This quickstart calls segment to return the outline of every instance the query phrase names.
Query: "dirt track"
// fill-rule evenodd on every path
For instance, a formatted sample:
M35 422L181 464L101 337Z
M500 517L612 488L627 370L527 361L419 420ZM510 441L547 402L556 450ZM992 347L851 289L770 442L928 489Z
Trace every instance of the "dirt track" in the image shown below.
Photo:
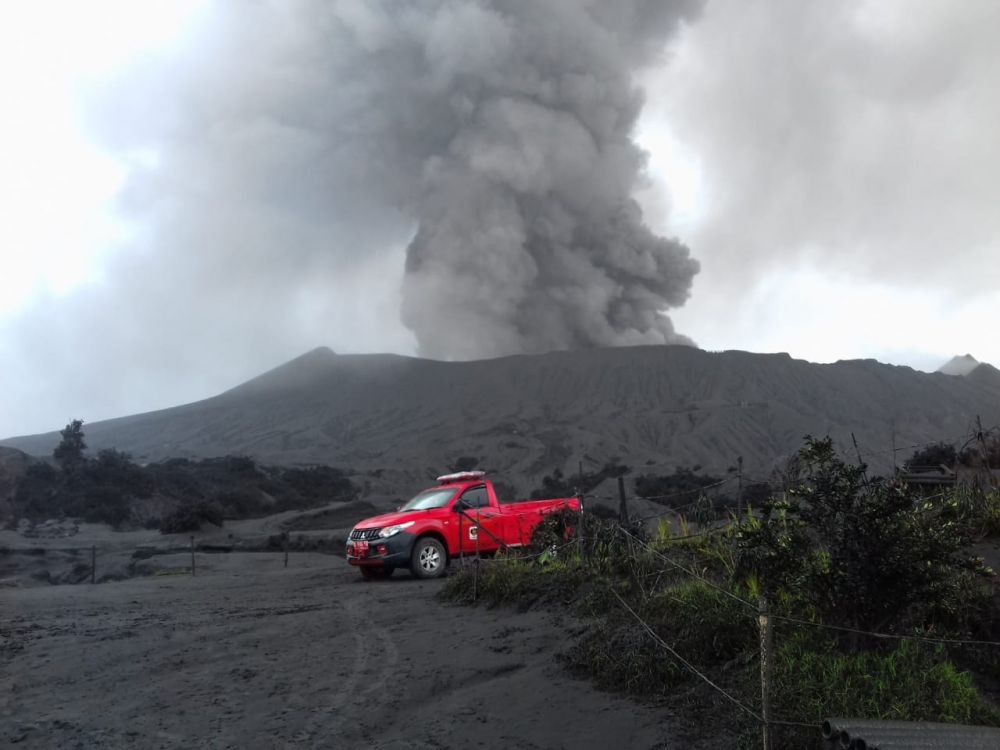
M0 590L0 746L28 747L286 748L470 748L628 748L673 747L677 742L664 712L599 692L565 674L553 659L568 635L548 614L443 606L435 598L441 582L419 582L400 572L392 581L366 584L338 558L311 554L294 555L288 569L282 569L279 555L237 553L199 557L199 576L160 576L101 584Z

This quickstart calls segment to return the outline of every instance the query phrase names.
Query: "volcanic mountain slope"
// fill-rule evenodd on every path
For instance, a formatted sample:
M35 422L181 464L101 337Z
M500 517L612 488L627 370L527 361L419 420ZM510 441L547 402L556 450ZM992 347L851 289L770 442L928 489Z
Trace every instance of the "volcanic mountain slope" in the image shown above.
M446 469L460 456L479 457L482 465L510 476L522 490L556 467L575 472L578 459L589 469L616 458L640 471L697 465L721 474L743 455L747 472L760 474L800 448L804 434L832 435L851 457L853 432L867 461L880 470L892 465L893 428L900 461L908 457L913 444L965 435L977 414L990 426L1000 421L1000 382L990 377L958 377L859 360L820 365L790 358L786 354L710 353L682 345L588 350L465 362L442 362L392 355L338 355L326 348L317 349L220 395L188 405L85 425L90 450L112 447L131 452L138 461L244 453L267 463L326 463L362 471L380 470L410 480ZM2 441L33 454L49 454L59 438L56 432Z

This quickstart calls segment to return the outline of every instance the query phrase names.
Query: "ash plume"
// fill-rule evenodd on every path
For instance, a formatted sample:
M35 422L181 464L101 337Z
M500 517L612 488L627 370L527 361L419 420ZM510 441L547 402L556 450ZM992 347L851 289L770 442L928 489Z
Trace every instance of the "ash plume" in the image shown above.
M403 321L415 332L421 352L431 356L464 358L601 345L681 342L664 310L684 303L698 267L683 244L655 236L644 224L641 210L631 196L642 174L644 155L630 139L643 99L631 80L633 70L651 57L689 7L661 2L540 2L526 1L461 6L436 2L428 12L426 31L408 23L405 43L380 49L372 91L379 91L407 59L416 60L407 90L419 89L423 98L408 106L432 112L432 121L405 150L420 155L414 193L408 203L420 226L408 249L403 290Z
M200 277L233 263L284 281L291 295L299 283L327 277L332 294L342 293L356 267L388 262L385 247L408 245L401 283L401 321L414 332L420 353L439 358L467 358L599 345L682 342L663 311L684 303L698 267L683 244L653 235L631 195L643 178L644 154L630 138L643 98L632 77L637 68L654 61L678 25L697 9L692 2L565 0L438 0L401 4L385 1L306 2L216 5L200 41L175 59L151 61L111 90L96 127L120 152L155 151L157 164L133 172L125 204L174 256L189 253Z

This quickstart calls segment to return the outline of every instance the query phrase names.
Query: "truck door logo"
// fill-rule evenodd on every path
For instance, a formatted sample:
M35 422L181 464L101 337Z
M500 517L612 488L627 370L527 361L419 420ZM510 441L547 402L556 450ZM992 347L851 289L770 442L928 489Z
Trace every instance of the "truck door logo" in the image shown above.
M478 526L471 526L469 529L469 540L476 540L478 537Z

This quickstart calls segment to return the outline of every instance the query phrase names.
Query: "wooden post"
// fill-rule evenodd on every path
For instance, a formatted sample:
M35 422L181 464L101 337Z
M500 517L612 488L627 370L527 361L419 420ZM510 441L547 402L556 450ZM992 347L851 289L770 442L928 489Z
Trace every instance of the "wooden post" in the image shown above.
M976 419L977 433L983 464L980 473L984 480L981 488L984 493L989 491L994 485L993 481L992 468L989 456L989 449L986 442L981 420L981 416L977 415Z
M92 545L91 566L91 582L92 584L96 583L96 545Z
M190 538L191 564L191 575L195 577L195 550L194 537L193 534Z
M763 750L771 750L772 744L771 730L770 691L773 638L772 623L766 598L762 595L759 599L760 659L761 691L762 743Z
M737 517L738 519L742 517L743 497L743 457L739 455L737 460L738 470L738 487L737 510Z
M895 420L891 419L891 437L892 447L893 469L893 479L896 481L898 473L897 456L896 441Z
M624 475L618 475L618 485L620 500L619 515L619 519L622 526L628 528L630 524L625 490Z
M286 531L283 536L284 567L287 568L288 564L289 548L289 537Z
M867 468L863 460L857 440L853 432L852 431L851 436L853 445L855 449L858 461L858 465L862 472L862 476L865 486L868 487L869 483L867 472Z

